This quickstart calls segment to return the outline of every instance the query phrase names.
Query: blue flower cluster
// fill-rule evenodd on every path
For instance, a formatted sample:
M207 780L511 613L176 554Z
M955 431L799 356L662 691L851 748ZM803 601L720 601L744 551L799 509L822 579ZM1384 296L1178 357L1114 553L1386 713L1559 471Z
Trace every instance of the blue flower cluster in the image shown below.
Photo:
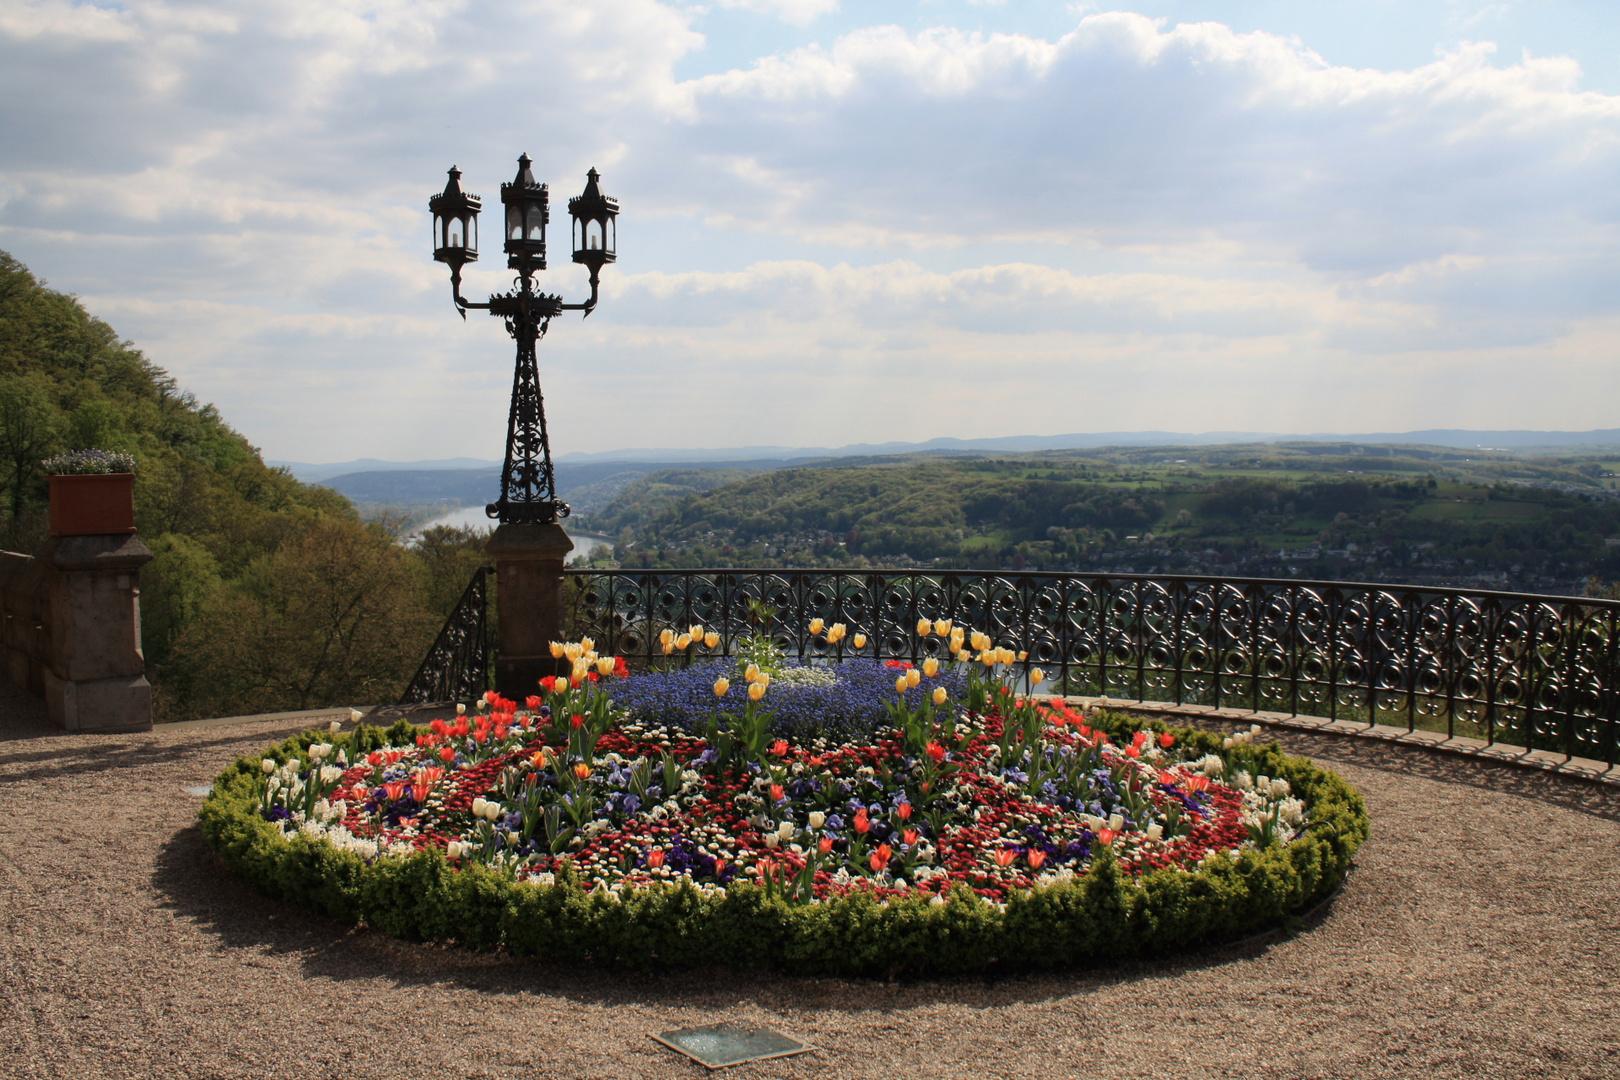
M885 707L899 699L893 684L902 671L872 659L850 659L830 668L837 676L832 686L798 685L786 680L772 681L764 702L776 712L772 732L784 737L868 737L890 726ZM747 702L747 685L736 676L730 660L718 660L673 672L636 675L616 683L610 691L616 704L628 708L636 720L701 733L717 708L740 715ZM944 686L950 699L944 708L952 708L964 698L966 675L950 664L932 679L924 678L920 686L906 693L909 706L919 707L936 686ZM717 701L713 691L714 682L723 676L733 681L727 696Z

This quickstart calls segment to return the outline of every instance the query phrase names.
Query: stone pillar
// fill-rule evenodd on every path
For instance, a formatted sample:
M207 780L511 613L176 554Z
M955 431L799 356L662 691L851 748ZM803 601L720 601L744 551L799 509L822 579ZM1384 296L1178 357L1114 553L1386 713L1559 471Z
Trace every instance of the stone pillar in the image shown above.
M153 555L135 535L53 536L37 557L47 579L45 629L49 639L48 660L43 671L44 697L52 720L69 731L122 732L152 729L151 687L144 674L138 599L139 570Z
M574 545L560 524L544 524L501 524L493 533L486 549L496 563L498 627L496 649L496 692L518 702L538 692L538 679L569 671L569 662L553 660L549 643L563 638L563 566Z

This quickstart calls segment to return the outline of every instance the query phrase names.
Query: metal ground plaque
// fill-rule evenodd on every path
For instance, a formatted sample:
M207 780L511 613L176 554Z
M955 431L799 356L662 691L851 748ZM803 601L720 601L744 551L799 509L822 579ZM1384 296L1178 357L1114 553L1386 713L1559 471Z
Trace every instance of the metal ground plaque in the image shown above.
M717 1069L753 1061L783 1057L810 1051L813 1047L770 1029L763 1028L753 1029L730 1024L718 1024L671 1031L650 1035L657 1041L689 1057L710 1069Z

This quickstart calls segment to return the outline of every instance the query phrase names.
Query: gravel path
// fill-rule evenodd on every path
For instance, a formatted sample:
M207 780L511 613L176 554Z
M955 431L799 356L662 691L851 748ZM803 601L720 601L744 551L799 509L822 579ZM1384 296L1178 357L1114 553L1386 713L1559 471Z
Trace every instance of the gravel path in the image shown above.
M106 737L63 736L44 726L36 704L0 686L0 1040L0 1075L22 1077L697 1077L705 1070L648 1040L647 1032L727 1020L769 1024L822 1048L818 1053L727 1070L726 1077L1470 1077L1620 1077L1620 791L1475 762L1321 736L1287 734L1285 745L1329 764L1365 793L1375 829L1342 896L1304 933L1169 961L1054 976L894 985L705 972L639 977L400 943L265 900L232 880L202 845L186 785L205 784L226 763L295 728L287 720Z

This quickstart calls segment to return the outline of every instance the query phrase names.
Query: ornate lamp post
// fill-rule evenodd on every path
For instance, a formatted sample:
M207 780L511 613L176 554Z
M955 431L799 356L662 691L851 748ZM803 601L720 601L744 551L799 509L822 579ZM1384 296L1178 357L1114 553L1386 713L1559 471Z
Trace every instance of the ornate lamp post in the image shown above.
M462 189L460 171L452 166L444 191L428 201L433 216L434 258L450 266L453 300L464 320L468 309L480 309L502 319L518 346L499 499L485 508L499 523L488 548L496 561L500 618L496 680L498 693L519 700L535 692L538 678L558 671L548 644L562 637L562 567L573 545L558 520L569 515L569 506L558 499L534 348L554 317L571 309L587 316L597 307L600 269L615 259L617 201L601 194L598 171L590 169L583 194L571 199L573 261L589 268L590 296L584 303L570 304L535 289L534 274L546 268L546 227L550 220L548 187L535 181L528 155L520 156L515 180L500 187L504 214L504 250L509 268L517 272L513 290L477 304L461 297L461 268L478 258L477 220L483 201Z

